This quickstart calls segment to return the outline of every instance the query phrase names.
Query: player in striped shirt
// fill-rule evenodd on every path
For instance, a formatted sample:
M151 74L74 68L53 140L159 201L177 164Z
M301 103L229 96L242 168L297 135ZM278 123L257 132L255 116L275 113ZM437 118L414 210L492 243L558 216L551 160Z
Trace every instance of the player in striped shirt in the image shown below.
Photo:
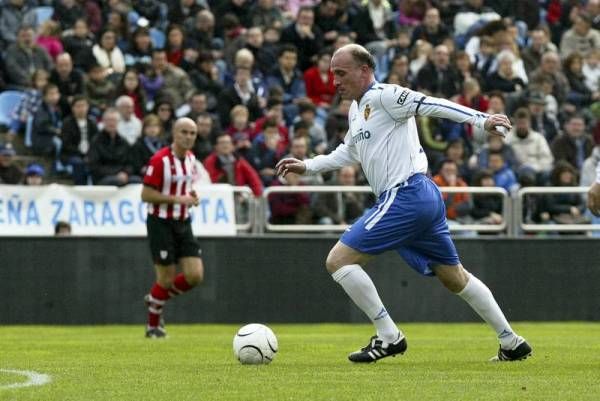
M156 282L145 297L145 301L148 307L148 322L146 330L146 338L161 338L167 336L162 319L163 307L168 300L191 289L203 280L203 266L199 244L193 236L189 211L191 207L198 205L198 197L192 186L197 176L196 159L191 150L195 142L197 134L197 127L193 120L186 118L179 118L173 126L173 144L157 151L149 161L143 183L142 200L148 203L147 230L152 256L155 264ZM177 274L176 269L177 264L181 267L182 273Z

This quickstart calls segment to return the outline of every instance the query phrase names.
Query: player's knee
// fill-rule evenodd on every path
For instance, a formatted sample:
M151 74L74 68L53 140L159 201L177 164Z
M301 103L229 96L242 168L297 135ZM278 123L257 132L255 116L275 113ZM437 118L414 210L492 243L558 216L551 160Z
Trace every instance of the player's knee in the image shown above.
M340 269L342 266L339 259L333 251L331 251L328 255L325 263L327 271L331 274Z
M186 280L189 285L194 286L198 285L199 284L203 281L203 274L202 270L198 270L198 271L189 272L189 273L185 275Z

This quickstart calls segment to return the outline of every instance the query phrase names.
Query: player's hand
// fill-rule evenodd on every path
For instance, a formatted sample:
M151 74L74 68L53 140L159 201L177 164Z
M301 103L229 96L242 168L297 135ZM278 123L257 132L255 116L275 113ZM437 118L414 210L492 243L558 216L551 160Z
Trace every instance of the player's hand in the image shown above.
M192 196L191 193L190 194L182 196L181 195L178 199L180 204L187 206L187 207L198 206L199 202L199 200L197 196ZM193 190L192 193L193 191L195 195L195 193Z
M488 132L493 135L497 135L505 138L507 132L512 128L511 122L507 116L502 114L494 114L489 116L485 122L484 129ZM504 127L506 130L506 132L499 131L496 127Z
M301 175L306 172L306 167L304 162L300 160L293 158L286 158L279 161L276 166L276 174L285 177L289 173L295 173Z
M600 217L600 183L594 183L590 188L588 192L587 205L591 212L596 216Z

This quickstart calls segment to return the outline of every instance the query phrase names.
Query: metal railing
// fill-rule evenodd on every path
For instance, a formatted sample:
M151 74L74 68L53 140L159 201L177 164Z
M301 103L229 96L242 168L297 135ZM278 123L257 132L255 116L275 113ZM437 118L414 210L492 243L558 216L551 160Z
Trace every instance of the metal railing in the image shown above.
M587 193L588 187L527 187L519 190L515 200L516 221L515 228L523 231L536 232L550 231L557 232L567 232L600 230L600 224L558 224L554 223L544 224L534 224L523 222L523 213L524 197L531 194L544 194ZM520 235L516 231L515 236Z
M350 225L344 224L272 224L268 222L269 210L269 203L268 199L269 195L277 193L336 193L340 192L365 193L372 193L371 187L366 186L289 186L285 187L270 187L265 190L261 198L260 224L268 231L277 232L340 232L345 230ZM490 232L502 233L507 231L508 226L512 212L512 205L509 197L507 191L502 188L494 187L444 187L440 188L443 193L497 194L502 197L503 203L503 222L500 224L469 224L451 225L449 228L451 232L469 231Z

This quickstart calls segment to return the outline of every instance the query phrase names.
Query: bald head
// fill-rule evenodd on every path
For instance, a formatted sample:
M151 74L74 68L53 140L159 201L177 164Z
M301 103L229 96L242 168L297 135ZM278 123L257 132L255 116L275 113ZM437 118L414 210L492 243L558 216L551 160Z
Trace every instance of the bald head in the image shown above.
M185 129L189 129L191 127L196 127L196 125L194 121L190 118L186 117L181 117L175 121L173 128L174 131L176 131L183 128Z
M351 43L343 46L334 52L334 56L339 55L346 54L350 56L355 63L359 66L365 65L374 72L375 68L375 61L372 55L368 51L367 49L360 45Z
M187 151L191 150L193 148L197 135L197 125L191 118L183 117L176 120L173 126L173 150L178 157L184 157Z

